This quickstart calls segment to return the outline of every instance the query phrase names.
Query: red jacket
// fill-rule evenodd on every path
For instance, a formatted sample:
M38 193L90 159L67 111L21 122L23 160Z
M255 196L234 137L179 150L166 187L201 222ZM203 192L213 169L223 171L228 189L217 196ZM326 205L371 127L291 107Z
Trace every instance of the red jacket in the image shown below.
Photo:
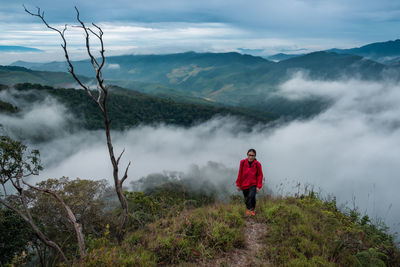
M256 185L259 190L262 186L263 180L263 174L261 164L256 160L255 159L249 168L249 164L248 159L243 159L245 160L241 160L240 165L238 176L236 181L236 185L242 189L242 190L250 188L252 186Z

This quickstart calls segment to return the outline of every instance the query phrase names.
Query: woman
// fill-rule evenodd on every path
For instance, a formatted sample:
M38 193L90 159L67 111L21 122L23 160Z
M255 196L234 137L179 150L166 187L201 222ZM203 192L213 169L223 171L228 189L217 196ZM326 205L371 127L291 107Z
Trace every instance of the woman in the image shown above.
M243 190L243 194L245 199L245 203L247 208L246 215L252 214L251 215L255 216L256 197L256 193L258 193L262 186L263 178L262 168L260 163L255 159L256 153L255 149L249 149L247 153L247 159L241 160L240 165L238 176L236 182L237 187L238 191Z

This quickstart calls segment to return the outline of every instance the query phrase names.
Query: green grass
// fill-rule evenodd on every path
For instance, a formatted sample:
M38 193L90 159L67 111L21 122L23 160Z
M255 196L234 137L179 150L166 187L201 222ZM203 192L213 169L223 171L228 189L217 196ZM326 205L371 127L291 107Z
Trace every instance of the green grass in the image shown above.
M398 266L400 262L400 254L393 242L393 237L385 232L385 229L381 229L370 223L367 216L361 218L357 212L353 211L348 214L344 214L337 209L334 201L322 201L313 194L299 198L289 197L282 199L270 199L261 202L258 208L259 212L258 220L269 224L269 232L264 238L265 247L262 252L264 259L277 266Z
M244 221L242 217L243 209L240 204L225 204L219 203L197 208L184 210L176 216L170 216L149 224L128 234L124 242L120 245L113 244L105 237L91 243L91 249L83 264L89 266L149 266L166 265L188 263L193 262L197 259L213 258L221 253L245 246L243 233Z
M385 228L380 228L370 223L367 216L361 217L357 212L352 211L347 214L343 213L337 209L335 201L324 201L317 198L314 193L305 196L280 198L273 198L266 196L258 198L256 221L268 224L268 230L262 238L264 245L257 254L262 262L269 263L273 266L397 266L400 261L400 254L393 241L393 236L387 234ZM197 261L209 261L231 251L236 248L243 248L245 243L244 229L245 207L241 198L237 196L232 198L229 203L219 203L205 204L199 207L188 207L181 206L178 210L174 209L155 220L139 227L131 228L125 241L119 245L112 242L106 237L91 243L87 258L83 260L83 265L94 266L156 266L161 265L194 266ZM148 207L154 205L151 195L146 200L143 195L135 195L142 199L137 203L146 202Z

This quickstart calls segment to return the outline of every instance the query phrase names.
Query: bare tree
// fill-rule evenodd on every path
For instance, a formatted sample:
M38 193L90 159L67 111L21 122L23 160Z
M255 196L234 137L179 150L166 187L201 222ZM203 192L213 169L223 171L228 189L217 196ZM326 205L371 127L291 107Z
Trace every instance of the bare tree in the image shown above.
M0 153L1 157L0 166L0 180L9 181L17 192L19 205L7 200L7 195L4 193L4 198L0 198L0 203L17 213L20 217L28 223L42 242L58 251L65 262L66 258L60 247L54 242L49 240L39 229L32 218L30 210L28 206L25 191L22 185L23 184L34 190L52 195L61 205L67 213L68 218L73 225L76 233L80 256L85 258L86 252L84 238L82 231L82 225L78 223L76 217L71 209L59 195L56 191L45 188L34 186L26 182L23 178L32 175L38 175L42 167L40 163L40 155L38 150L33 150L28 154L26 154L26 146L19 141L16 141L6 136L0 136ZM22 211L17 207L22 205ZM13 196L9 196L11 200Z
M17 213L24 221L28 223L38 238L46 245L55 249L61 257L63 261L67 261L66 257L59 245L49 239L39 228L34 221L27 203L27 199L24 188L21 184L22 177L25 177L31 175L37 175L42 168L40 164L39 151L33 150L29 155L25 156L26 146L19 142L5 136L1 136L0 143L0 154L2 159L0 166L0 177L6 181L10 181L13 186L17 191L18 196L16 200L20 203L13 203L9 201L10 197L5 196L0 199L0 203Z
M82 231L82 225L78 223L76 217L72 211L71 209L57 193L57 192L51 190L47 188L43 188L31 185L28 183L24 181L23 177L21 177L22 182L29 187L37 191L43 192L52 195L62 206L66 211L69 219L70 220L74 227L75 232L77 236L77 240L80 254L81 257L85 257L86 255L85 243L84 238Z
M24 6L26 12L31 15L40 18L45 25L50 29L57 32L60 36L62 40L61 48L63 48L66 60L69 66L68 70L81 87L86 91L91 99L96 103L100 110L103 117L105 127L105 131L110 160L113 168L113 176L116 193L121 204L122 210L117 236L120 243L123 240L125 233L126 224L128 215L128 204L123 192L122 186L127 177L128 170L131 162L129 162L122 177L119 176L119 162L125 150L120 153L118 157L115 156L114 149L112 143L110 129L110 120L108 116L107 109L108 86L105 85L102 73L103 68L105 63L103 35L103 31L100 27L93 23L94 30L87 26L80 18L79 8L75 7L76 13L76 18L79 23L78 27L82 29L85 35L86 43L86 49L97 80L97 92L90 90L89 86L84 84L77 75L74 70L74 67L70 59L65 36L65 32L67 29L67 25L61 30L55 28L49 25L44 17L44 13L38 7L36 13L33 13ZM100 58L98 59L93 55L90 42L90 37L91 35L98 39L101 47L100 51Z

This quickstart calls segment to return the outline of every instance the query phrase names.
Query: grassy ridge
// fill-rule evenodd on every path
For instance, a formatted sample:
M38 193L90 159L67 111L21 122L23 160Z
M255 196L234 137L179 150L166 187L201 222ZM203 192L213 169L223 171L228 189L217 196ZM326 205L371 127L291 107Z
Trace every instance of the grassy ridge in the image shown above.
M262 257L277 266L393 266L397 266L400 262L400 254L393 242L393 237L385 233L386 227L379 228L370 222L367 215L360 218L360 214L353 210L346 214L337 210L335 201L329 202L318 199L313 193L308 196L297 198L291 197L280 199L270 199L262 203L259 208L259 220L268 224L270 230L264 239L266 247L262 252Z
M258 257L268 266L398 266L400 259L400 254L393 242L393 237L385 233L385 229L381 229L370 223L368 217L360 218L359 214L353 211L348 214L338 211L334 201L325 201L318 199L313 192L307 196L279 198L264 197L258 200L256 221L268 224L268 230L263 237L264 245L258 253ZM217 203L209 204L196 208L186 208L178 212L171 212L164 218L146 225L130 232L127 239L120 245L114 244L105 237L92 244L89 254L80 264L91 266L148 266L167 265L194 266L198 260L208 260L218 257L223 252L229 252L236 248L244 248L244 217L245 208L240 197L232 198L231 203Z
M197 266L205 263L209 266L221 259L228 259L252 249L251 257L246 260L262 263L267 266L400 266L400 252L384 225L373 225L367 216L361 216L355 209L342 212L337 209L335 200L321 200L313 191L296 197L272 197L268 195L258 195L256 218L246 218L242 195L238 194L232 195L224 202L218 201L217 191L211 187L203 192L195 189L179 180L165 181L143 191L125 192L128 201L129 213L125 240L119 244L116 240L116 232L120 210L110 202L110 194L115 194L107 189L105 181L73 180L62 178L41 182L39 186L53 185L70 205L74 212L80 214L84 229L87 255L83 258L77 256L76 236L71 226L60 212L63 208L51 197L40 194L28 193L34 198L32 211L42 223L44 230L52 239L57 241L75 266ZM25 232L31 232L21 228L8 230L21 240L11 240L5 244L9 254L0 258L5 263L38 263L35 251L30 251L29 246L35 239L30 239ZM257 237L262 237L257 247L248 246L252 231L247 231L255 226L262 230L257 232ZM0 228L18 222L15 217L5 216L0 222ZM55 254L50 252L44 259L52 265L56 262L60 263Z
M119 266L148 266L167 265L185 263L191 263L198 259L210 258L218 256L222 252L231 250L237 247L243 247L244 243L243 228L244 224L244 220L241 215L242 209L240 204L224 204L220 203L189 210L184 210L176 216L169 216L156 222L148 224L143 228L130 233L124 243L118 246L109 243L103 239L101 243L95 245L83 263L83 265L94 266L109 266L113 263Z

